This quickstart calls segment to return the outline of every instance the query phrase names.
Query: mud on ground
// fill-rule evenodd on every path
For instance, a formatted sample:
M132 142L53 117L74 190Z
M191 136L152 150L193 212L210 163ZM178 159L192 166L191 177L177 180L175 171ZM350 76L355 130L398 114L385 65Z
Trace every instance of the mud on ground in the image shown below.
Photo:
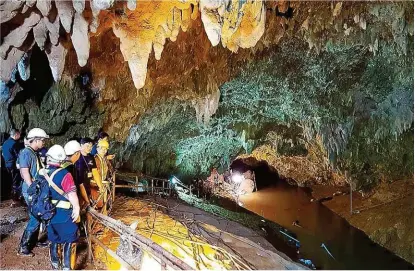
M28 217L27 210L25 206L14 207L10 207L11 201L7 200L0 203L0 230L1 234L0 249L0 269L5 270L15 269L36 270L52 270L49 259L49 248L43 248L35 247L33 251L35 255L34 257L24 257L17 255L18 246L23 232L27 223ZM95 269L92 264L87 262L87 247L84 239L80 239L77 248L77 260L76 269ZM96 263L99 269L100 263Z

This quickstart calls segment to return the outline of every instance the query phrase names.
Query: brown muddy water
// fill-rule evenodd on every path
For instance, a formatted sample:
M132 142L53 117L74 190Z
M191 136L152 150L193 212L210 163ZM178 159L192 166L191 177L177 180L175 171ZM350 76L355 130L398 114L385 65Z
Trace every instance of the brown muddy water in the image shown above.
M243 207L289 230L298 243L287 236L282 237L299 244L299 257L311 260L318 269L414 269L414 266L372 241L361 231L351 226L347 221L330 210L319 202L311 202L309 192L304 188L291 186L283 182L279 182L249 195L242 196L239 200L243 203ZM297 225L292 224L297 220Z

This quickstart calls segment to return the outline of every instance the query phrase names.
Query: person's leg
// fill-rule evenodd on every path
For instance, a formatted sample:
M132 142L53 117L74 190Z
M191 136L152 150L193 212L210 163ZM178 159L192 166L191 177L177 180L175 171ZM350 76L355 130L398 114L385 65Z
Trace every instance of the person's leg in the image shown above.
M39 231L40 223L40 221L32 215L29 210L29 220L24 232L22 236L19 248L19 254L23 256L33 256L33 253L31 253L32 248L33 248L36 243ZM28 201L28 197L27 190L28 188L26 184L22 184L22 194L27 204L29 203Z
M51 264L53 269L56 270L62 269L61 268L61 264L59 255L61 254L59 250L60 250L61 247L60 244L52 242L50 245L49 253L50 257Z
M33 252L32 254L31 251L36 244L37 239L39 231L40 222L30 213L29 214L29 220L27 225L24 231L20 242L19 253L20 255L25 256L33 256Z
M15 168L10 168L8 170L11 177L12 185L11 190L12 188L12 199L14 202L15 203L19 202L21 194L21 182L22 182L19 170Z
M76 255L76 243L64 243L63 246L63 266L62 264L63 270L73 270L75 269Z

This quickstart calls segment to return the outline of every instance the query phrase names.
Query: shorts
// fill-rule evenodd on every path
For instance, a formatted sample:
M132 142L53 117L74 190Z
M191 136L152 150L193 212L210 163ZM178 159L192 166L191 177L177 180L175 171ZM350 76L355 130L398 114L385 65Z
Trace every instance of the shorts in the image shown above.
M71 222L53 224L51 223L49 224L47 229L48 239L53 243L72 243L77 241L79 236L78 228L77 224L71 221Z

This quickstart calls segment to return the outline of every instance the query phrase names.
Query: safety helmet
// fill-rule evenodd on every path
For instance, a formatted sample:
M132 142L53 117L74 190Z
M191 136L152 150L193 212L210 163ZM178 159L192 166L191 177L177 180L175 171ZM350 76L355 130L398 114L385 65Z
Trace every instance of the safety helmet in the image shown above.
M27 135L27 139L38 138L49 138L49 137L43 129L38 128L34 128L30 130Z
M63 147L59 145L54 145L47 151L46 155L54 160L59 161L63 161L66 159L66 155L65 151Z
M81 148L80 143L75 140L70 140L72 141L67 142L64 147L65 152L67 156L70 156L81 150Z
M104 140L102 139L98 141L97 147L105 148L108 149L109 147L109 142L106 140Z

